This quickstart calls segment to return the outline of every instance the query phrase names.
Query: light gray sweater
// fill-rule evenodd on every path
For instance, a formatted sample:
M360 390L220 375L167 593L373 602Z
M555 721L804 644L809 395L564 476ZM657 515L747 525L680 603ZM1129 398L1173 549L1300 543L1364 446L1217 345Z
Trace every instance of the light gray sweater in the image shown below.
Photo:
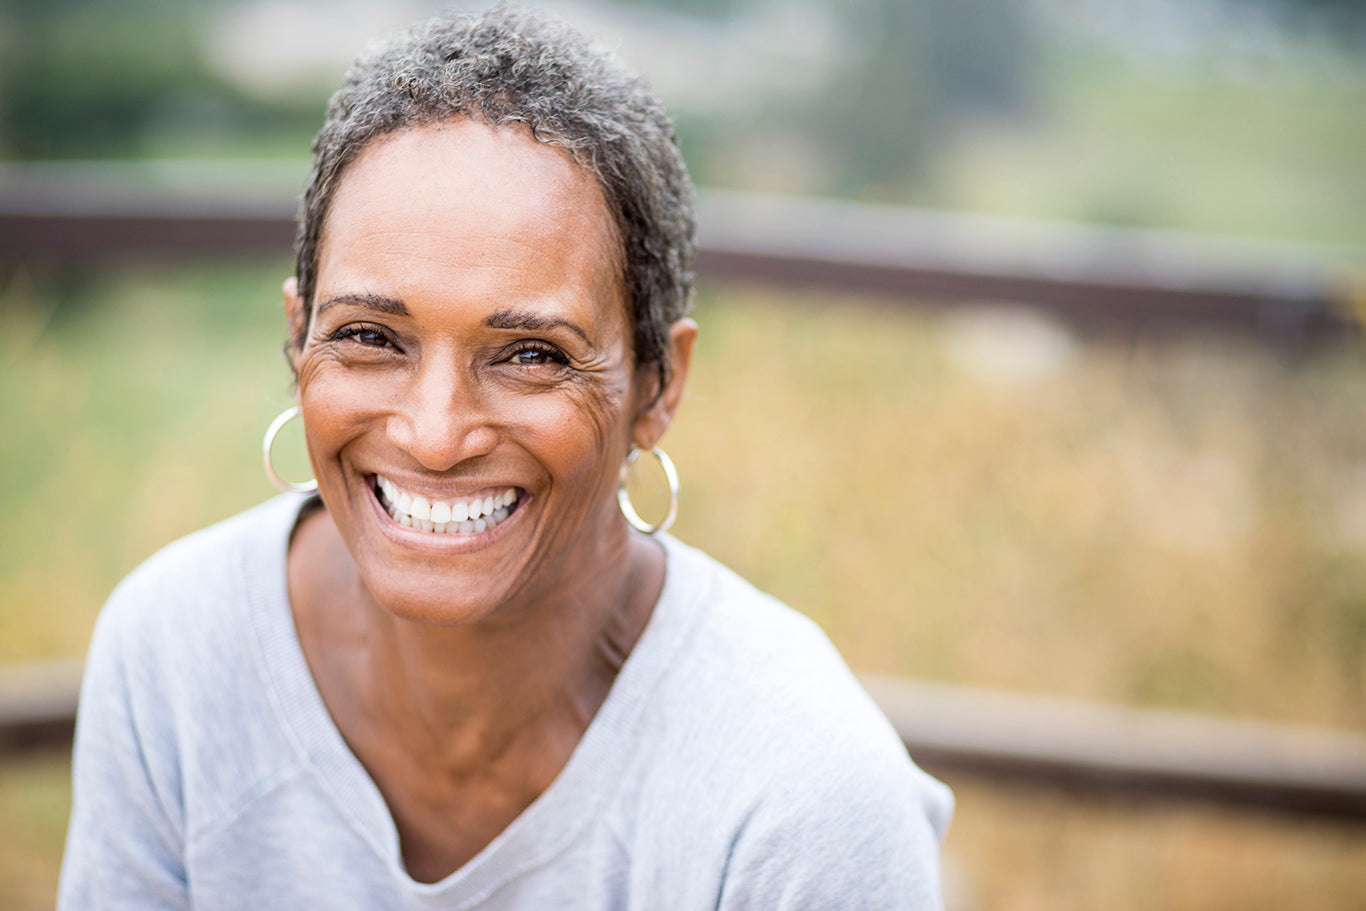
M546 792L473 860L435 885L415 882L404 871L396 830L382 797L333 724L307 668L286 598L285 553L303 498L289 494L176 543L149 560L115 591L98 622L88 661L76 734L74 803L60 888L61 909L487 909L902 909L939 907L938 846L953 807L950 793L911 764L895 735L818 628L700 553L666 536L667 580L652 619L566 767Z

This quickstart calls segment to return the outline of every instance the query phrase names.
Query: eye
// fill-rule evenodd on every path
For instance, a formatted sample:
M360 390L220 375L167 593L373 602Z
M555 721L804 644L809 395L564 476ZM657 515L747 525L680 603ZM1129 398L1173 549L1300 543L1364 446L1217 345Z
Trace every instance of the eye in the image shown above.
M568 357L556 347L545 343L537 342L522 342L515 347L509 356L509 361L515 365L527 367L536 367L552 365L565 366L569 363Z
M394 347L392 336L386 329L377 325L361 323L344 325L330 336L331 341L340 341L351 340L363 346L377 348Z

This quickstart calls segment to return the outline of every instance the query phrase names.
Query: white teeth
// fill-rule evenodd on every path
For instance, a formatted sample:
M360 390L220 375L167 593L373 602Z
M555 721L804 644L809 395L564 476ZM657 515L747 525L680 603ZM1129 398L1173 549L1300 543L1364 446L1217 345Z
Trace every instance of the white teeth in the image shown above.
M431 504L426 498L419 495L412 498L411 513L415 520L427 520L431 518Z
M518 498L517 488L508 488L480 499L443 501L407 492L387 478L376 476L376 484L384 507L395 521L404 526L430 533L458 534L473 534L492 529L508 518Z

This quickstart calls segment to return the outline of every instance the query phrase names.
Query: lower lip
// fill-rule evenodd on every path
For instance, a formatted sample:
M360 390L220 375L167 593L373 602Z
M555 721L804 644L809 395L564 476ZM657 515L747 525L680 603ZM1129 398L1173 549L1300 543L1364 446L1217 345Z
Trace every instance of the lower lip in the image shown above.
M482 532L453 534L420 531L400 524L391 517L380 501L374 487L374 479L372 475L365 480L371 504L381 530L394 542L406 547L415 547L438 553L463 553L481 549L497 543L505 534L505 530L519 521L529 501L529 494L524 490L520 492L516 508L497 526Z

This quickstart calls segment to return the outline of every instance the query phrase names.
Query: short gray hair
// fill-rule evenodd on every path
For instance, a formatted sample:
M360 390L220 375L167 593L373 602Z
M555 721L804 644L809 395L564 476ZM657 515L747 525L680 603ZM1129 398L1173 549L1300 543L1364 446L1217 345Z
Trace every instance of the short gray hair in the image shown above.
M314 140L311 174L301 202L296 248L298 290L311 314L323 224L344 170L373 139L404 129L463 116L479 118L492 125L524 122L538 140L565 149L598 180L624 246L622 263L637 366L657 365L661 391L671 373L669 327L690 309L695 224L692 187L670 118L642 78L562 23L499 5L485 14L436 18L359 57L329 104L324 124ZM297 349L305 342L301 333L291 341Z

